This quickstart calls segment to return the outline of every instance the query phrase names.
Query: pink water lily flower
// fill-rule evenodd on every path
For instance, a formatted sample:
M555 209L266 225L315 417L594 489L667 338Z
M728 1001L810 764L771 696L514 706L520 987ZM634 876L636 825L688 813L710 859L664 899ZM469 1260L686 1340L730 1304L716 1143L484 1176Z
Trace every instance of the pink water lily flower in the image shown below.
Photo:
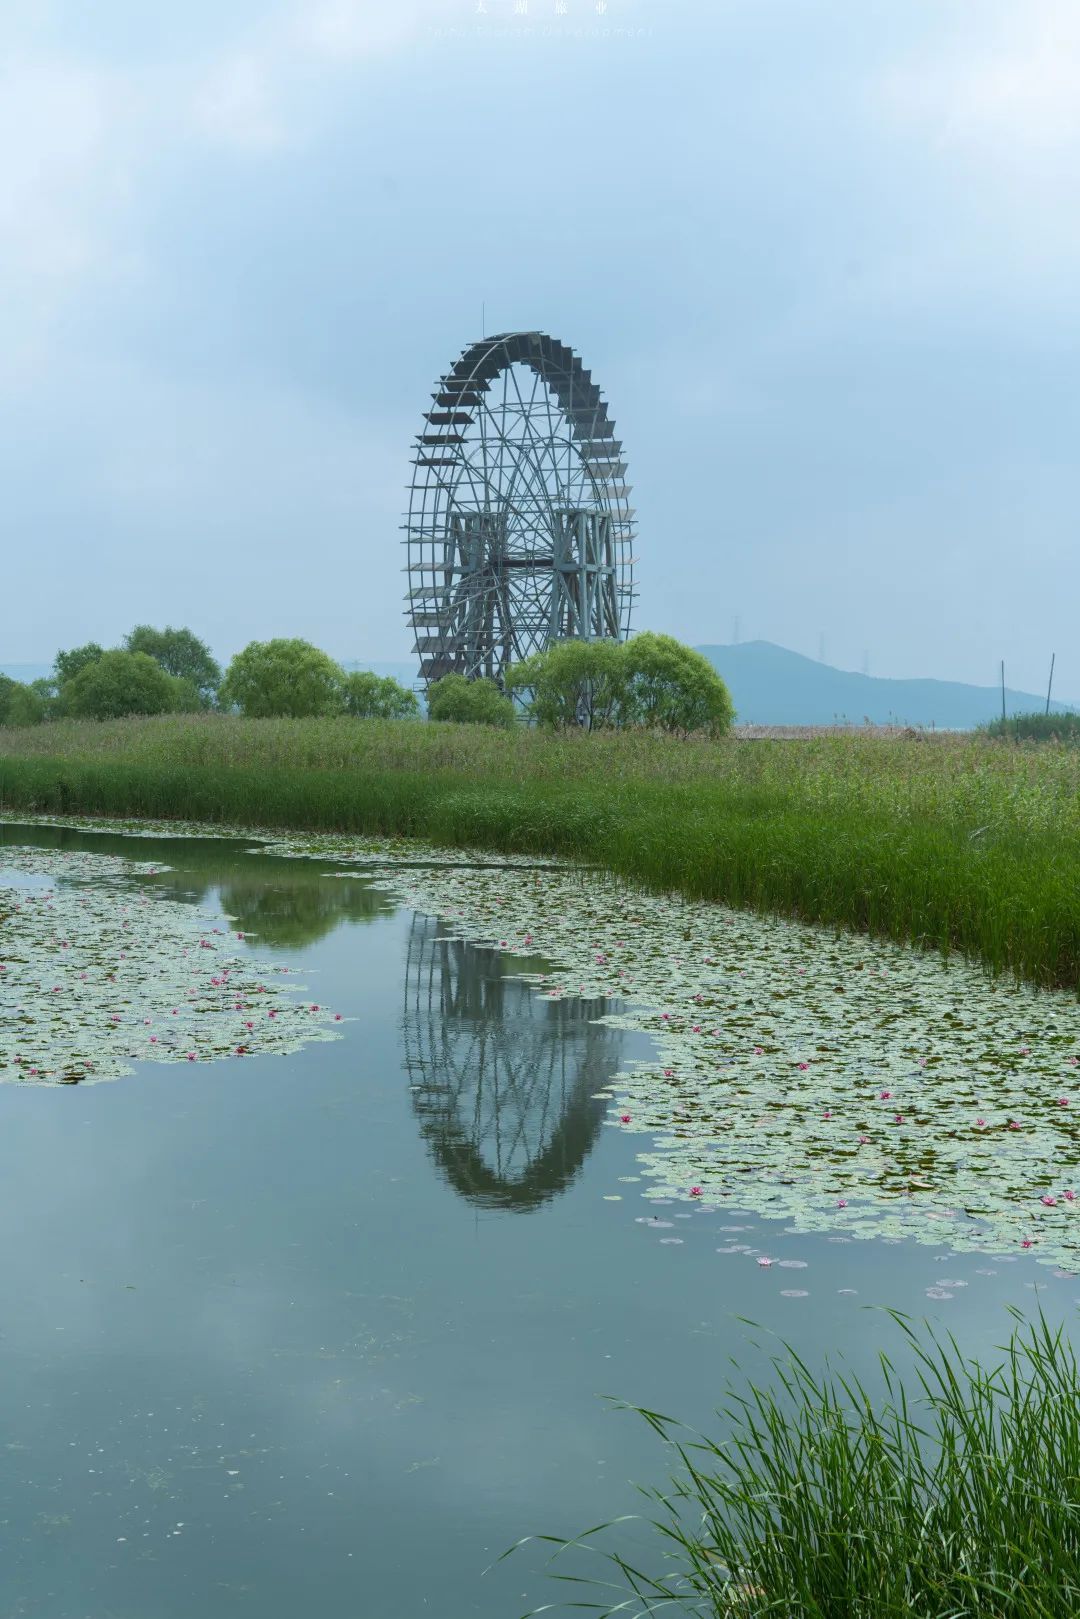
M979 1117L976 1121L976 1127L980 1129L985 1128L987 1122L985 1118Z
M1029 1238L1024 1238L1021 1242L1020 1246L1025 1249L1030 1249L1033 1245L1033 1241Z
M1050 1194L1042 1195L1041 1202L1044 1206L1052 1207L1056 1205L1057 1199Z
M1058 1105L1061 1107L1065 1107L1069 1106L1069 1098L1066 1096L1062 1096L1058 1098Z
M1064 1200L1071 1202L1075 1200L1076 1194L1072 1189L1067 1189L1062 1193Z
M808 1062L804 1061L800 1061L797 1066L800 1071L806 1071L809 1066Z
M844 1199L838 1199L836 1206L839 1209L845 1209L847 1206L847 1201Z
M700 1197L702 1194L702 1188L699 1186L692 1186L688 1194L692 1197Z
M628 1112L620 1115L620 1122L627 1124L631 1122L631 1116Z
M673 1070L669 1068L663 1069L664 1077L673 1077Z
M770 1267L773 1263L773 1261L770 1257L762 1256L757 1259L757 1263L759 1267L764 1268Z

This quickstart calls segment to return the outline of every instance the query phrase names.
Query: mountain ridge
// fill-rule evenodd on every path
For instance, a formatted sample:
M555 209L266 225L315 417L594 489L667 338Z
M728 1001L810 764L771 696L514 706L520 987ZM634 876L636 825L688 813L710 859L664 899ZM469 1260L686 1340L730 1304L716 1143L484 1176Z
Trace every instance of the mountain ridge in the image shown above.
M847 722L967 730L1001 716L1001 689L927 677L903 678L872 676L839 669L770 642L759 640L728 645L701 645L696 648L711 662L731 690L739 724L774 725L828 725ZM1005 687L1006 711L1008 715L1044 710L1046 697ZM1051 713L1071 712L1075 705L1054 700L1050 705Z

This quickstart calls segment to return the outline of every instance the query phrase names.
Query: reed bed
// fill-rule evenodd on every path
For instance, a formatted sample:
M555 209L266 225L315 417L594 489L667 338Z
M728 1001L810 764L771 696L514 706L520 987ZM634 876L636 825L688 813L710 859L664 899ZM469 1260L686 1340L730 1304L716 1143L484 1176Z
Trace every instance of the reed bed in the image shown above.
M1034 983L1080 989L1080 750L1067 745L1008 743L969 737L827 736L799 742L686 742L632 734L552 736L525 729L509 733L423 722L258 721L203 714L108 722L66 722L0 733L0 807L12 811L165 818L301 830L412 835L442 845L572 857L651 888L766 910L963 954Z
M658 1539L657 1568L645 1572L620 1549L613 1523L602 1525L571 1541L539 1536L557 1547L558 1579L574 1587L580 1599L539 1611L585 1609L598 1615L693 1614L702 1619L1070 1619L1080 1611L1080 1394L1076 1357L1063 1331L1045 1323L1017 1324L994 1365L966 1358L952 1337L941 1339L896 1315L914 1358L913 1374L906 1379L881 1355L882 1390L874 1395L855 1377L832 1373L817 1377L793 1350L774 1361L774 1386L730 1390L719 1413L724 1439L702 1439L658 1413L634 1407L669 1447L676 1467L667 1488L645 1490ZM566 1552L600 1559L579 1573Z

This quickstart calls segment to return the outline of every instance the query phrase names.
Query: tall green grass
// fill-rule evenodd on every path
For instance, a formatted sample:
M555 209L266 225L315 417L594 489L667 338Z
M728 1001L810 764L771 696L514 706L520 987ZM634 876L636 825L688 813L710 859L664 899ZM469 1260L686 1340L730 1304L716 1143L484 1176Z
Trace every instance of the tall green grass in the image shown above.
M640 736L558 736L416 722L246 721L219 716L171 716L150 720L62 724L0 733L0 806L10 811L172 818L301 830L411 835L442 845L572 857L642 884L959 952L1036 983L1080 988L1080 749L1051 745L1020 747L969 738L919 742L852 735L797 742L684 743Z
M994 720L984 727L985 734L992 737L1014 740L1072 742L1080 741L1080 714L1070 712L1052 714L1033 712Z
M670 1418L636 1408L673 1452L677 1468L666 1488L646 1491L658 1540L655 1568L643 1571L621 1551L608 1523L569 1542L543 1536L560 1549L560 1572L579 1597L568 1606L606 1615L692 1614L704 1619L1073 1619L1080 1611L1080 1392L1075 1355L1061 1329L1053 1330L1043 1321L1015 1328L996 1365L965 1359L952 1337L942 1341L896 1317L915 1354L914 1379L909 1386L882 1355L883 1394L876 1399L856 1377L815 1375L793 1351L774 1363L776 1387L730 1390L720 1413L725 1438L715 1441L687 1435ZM600 1557L600 1575L561 1562L570 1549Z

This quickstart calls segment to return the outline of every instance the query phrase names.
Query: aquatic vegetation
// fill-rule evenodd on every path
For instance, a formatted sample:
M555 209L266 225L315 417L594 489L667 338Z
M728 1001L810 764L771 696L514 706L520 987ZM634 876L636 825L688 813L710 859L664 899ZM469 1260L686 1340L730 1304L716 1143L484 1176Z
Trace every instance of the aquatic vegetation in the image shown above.
M990 979L968 964L784 920L635 892L604 878L573 872L388 866L377 880L409 905L440 916L447 931L511 954L543 955L553 970L523 975L546 997L617 998L624 1009L604 1021L652 1034L658 1055L611 1080L610 1126L648 1138L639 1157L651 1196L735 1205L801 1230L840 1230L851 1239L890 1236L973 1250L1029 1245L1045 1263L1080 1265L1076 1112L1062 1106L1080 1061L1080 1007L1073 996Z
M677 1470L666 1487L645 1490L658 1540L658 1568L649 1573L632 1564L604 1524L571 1541L539 1536L557 1547L561 1580L582 1591L577 1606L605 1615L693 1614L706 1619L817 1619L825 1614L864 1619L1061 1619L1080 1611L1080 1383L1076 1358L1063 1331L1040 1321L1015 1329L996 1364L964 1357L953 1337L941 1341L895 1317L914 1356L914 1376L905 1382L885 1356L880 1394L845 1371L816 1376L795 1352L773 1361L777 1388L729 1386L720 1411L725 1439L704 1439L654 1411L635 1409L666 1445ZM574 1572L587 1552L600 1561L605 1576Z
M1013 744L963 736L914 739L855 734L785 742L682 742L627 734L553 735L478 727L348 720L246 721L219 715L194 715L86 725L68 722L0 733L0 805L10 811L183 818L239 826L416 837L441 847L485 849L603 866L642 887L819 921L981 960L992 970L1080 990L1080 751L1067 744Z
M639 1136L646 1197L749 1210L798 1230L833 1230L846 1238L901 1237L967 1250L1025 1249L1045 1263L1080 1269L1078 1134L1080 1006L1072 995L987 977L978 967L883 941L630 888L603 875L496 854L478 857L395 839L326 834L261 843L251 851L335 861L342 881L361 876L415 909L440 918L445 935L484 944L520 962L521 977L545 998L620 1003L603 1021L652 1035L657 1057L615 1075L606 1088L609 1126ZM177 926L193 915L180 906Z
M338 1014L309 1000L298 1000L305 989L281 963L264 961L221 914L178 901L153 886L161 866L111 855L4 845L0 857L0 1080L24 1083L77 1083L119 1078L140 1061L188 1062L294 1051L312 1040L334 1039Z

